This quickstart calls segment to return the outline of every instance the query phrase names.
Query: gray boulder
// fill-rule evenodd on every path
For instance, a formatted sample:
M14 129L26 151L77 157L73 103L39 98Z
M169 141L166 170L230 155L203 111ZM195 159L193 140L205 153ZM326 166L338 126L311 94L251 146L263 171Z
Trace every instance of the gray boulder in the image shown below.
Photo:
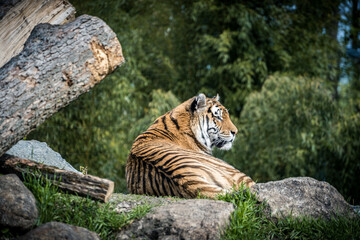
M271 217L279 218L291 215L294 217L308 216L316 218L322 217L328 219L336 215L355 216L354 211L348 203L344 199L342 195L332 186L328 182L321 181L308 177L296 177L294 178L289 178L279 181L273 181L265 183L259 183L251 187L251 192L256 194L258 200L262 202L265 200L270 209Z
M28 141L22 140L15 144L12 148L6 152L8 154L40 163L51 166L81 174L81 173L71 166L66 160L62 158L60 154L54 151L44 142L40 142L36 140L32 140Z
M175 201L180 200L179 199L171 197L158 197L142 195L129 194L117 193L113 193L110 198L109 202L113 207L114 210L119 213L128 213L132 211L135 207L146 204L152 206L150 207L155 207L171 203Z
M143 218L131 224L129 227L118 234L117 239L194 239L198 240L205 239L220 239L220 231L226 227L229 221L231 213L234 211L234 205L228 202L200 199L193 199L179 201L155 208Z
M100 239L97 234L86 229L81 227L78 227L58 222L49 222L38 227L24 235L18 238L18 240L60 240L64 239L69 240L98 240Z
M0 226L19 229L20 230L25 230L29 229L34 225L36 220L38 216L38 210L36 206L36 201L33 195L24 185L18 177L14 174L9 174L0 176Z

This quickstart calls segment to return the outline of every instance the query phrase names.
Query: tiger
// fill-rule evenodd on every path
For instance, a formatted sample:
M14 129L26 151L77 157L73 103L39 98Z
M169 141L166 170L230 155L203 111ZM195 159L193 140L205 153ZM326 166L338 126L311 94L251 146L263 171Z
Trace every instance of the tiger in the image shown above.
M229 112L219 101L219 95L208 99L202 92L200 94L191 98L155 120L153 124L144 132L135 139L128 157L126 165L126 179L129 192L133 194L160 196L173 196L181 198L195 198L200 195L205 197L212 198L230 191L235 187L242 184L249 188L256 183L249 177L221 159L215 158L212 153L214 147L227 151L231 148L238 130L230 119Z

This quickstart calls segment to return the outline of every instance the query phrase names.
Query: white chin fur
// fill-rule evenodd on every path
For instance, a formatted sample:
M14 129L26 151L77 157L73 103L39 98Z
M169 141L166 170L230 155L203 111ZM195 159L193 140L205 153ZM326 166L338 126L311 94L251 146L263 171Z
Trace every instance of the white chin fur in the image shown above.
M232 142L229 142L227 143L219 149L223 150L230 150L232 146Z

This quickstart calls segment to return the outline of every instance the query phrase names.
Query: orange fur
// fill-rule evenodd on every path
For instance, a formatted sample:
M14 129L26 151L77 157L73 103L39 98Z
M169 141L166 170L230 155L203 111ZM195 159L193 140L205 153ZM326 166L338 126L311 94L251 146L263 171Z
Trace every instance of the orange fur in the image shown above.
M194 198L199 194L211 197L231 189L235 185L243 183L249 187L255 184L248 176L221 160L211 156L211 149L216 146L228 149L231 145L234 137L238 130L231 121L227 110L219 103L218 98L206 98L203 94L193 97L157 119L146 131L137 137L133 144L126 167L126 175L129 192L136 194L145 194L159 196L173 196L189 198ZM216 140L210 141L211 137Z

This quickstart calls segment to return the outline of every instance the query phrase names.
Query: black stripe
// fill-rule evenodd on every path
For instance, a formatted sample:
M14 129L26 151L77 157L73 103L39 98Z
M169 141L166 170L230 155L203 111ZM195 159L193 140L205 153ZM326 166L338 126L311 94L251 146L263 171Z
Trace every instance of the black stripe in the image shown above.
M139 185L141 178L140 178L141 176L141 161L139 160L137 160L137 170L136 168L137 172L137 180L134 185L134 190L137 195L138 192Z
M162 119L163 124L166 131L168 130L167 127L165 120L166 120L166 116L163 116Z
M170 118L173 123L174 123L178 131L180 128L181 127L179 127L177 119L176 119L172 117L172 113L171 111Z
M171 186L170 186L174 193L174 196L180 197L180 194L178 190L179 190L176 186L178 185L176 184L171 180L170 182L171 184Z
M188 187L186 186L192 185L201 184L202 182L194 180L192 180L185 182L183 185L183 187Z
M184 161L184 163L191 163L193 164L199 161L195 160L196 159L191 159L187 156L184 156L178 155L173 158L170 166L166 166L167 168L168 169L172 167L178 163L180 161L187 159L189 159L189 161ZM174 160L174 158L176 158L177 157L181 157L179 158ZM165 162L167 163L170 161ZM165 165L164 163L163 165Z
M183 174L179 174L172 176L173 181L174 179L178 179L186 177L197 177L200 175L194 174L189 174L181 173Z
M201 124L200 120L201 121L199 118L199 125L201 133L201 137L204 141L205 145L207 146L205 137L204 137L202 128Z
M198 168L198 166L190 165L183 165L179 166L172 170L168 171L167 170L167 174L172 175L173 173L174 172L179 170L183 168Z
M160 193L159 182L158 184L159 177L159 173L157 168L155 166L154 170L155 174L153 177L155 183L155 187L157 195L157 196L161 195ZM157 176L157 180L156 178Z
M175 195L169 183L169 179L168 178L166 179L171 193L171 196L175 196Z
M210 178L217 186L222 187L222 184L216 180L213 174L211 174L213 173L205 170L204 170L208 175Z
M137 164L137 160L133 155L132 159L133 163L133 167L131 173L131 192L134 193L135 193L134 190L135 187L133 186L135 183L135 178L136 174L135 173L137 169L136 168Z
M168 138L172 139L174 135L174 133L173 135L170 131L166 131L161 129L155 128L157 129L153 129L156 131L163 134L168 136Z
M135 143L140 139L144 138L145 137L151 137L149 136L145 136L148 135L152 135L156 137L158 137L158 135L156 135L156 134L149 131L147 131L143 133L136 138L134 143Z
M150 181L150 187L153 194L155 194L155 191L154 190L152 181L153 179L151 172L152 170L152 166L151 164L147 164L148 170L148 175L147 173L148 181ZM150 191L147 191L149 195L150 193L151 195Z
M204 146L200 144L196 138L195 139L195 135L194 137L193 135L186 132L185 133L185 134L192 138L197 146L201 149L204 149Z
M154 165L156 165L163 160L163 159L172 154L175 154L173 153L166 153L165 155L160 157L153 161L154 163ZM161 165L165 165L167 162L164 164Z
M164 192L164 196L169 196L169 194L166 189L164 182L166 181L164 180L168 178L166 176L164 177L163 178L161 182L162 182L162 187Z
M142 187L142 193L140 194L146 194L146 186L145 177L146 169L146 165L142 160L141 162L143 175L142 173L142 185L143 189Z
M154 150L153 148L145 147L145 151L140 151L142 150L138 151L138 154L137 154L139 158L143 159L143 157L147 156L148 153ZM139 156L140 154L141 156L142 157Z
M170 158L171 159L165 160L167 161L163 164L162 165L168 168L172 167L170 165L169 167L165 165L168 165L171 161L171 165L173 162L172 162L175 158L180 157L183 155L176 155Z
M148 138L151 136L142 135L140 136L135 140L138 141L139 141L139 140Z
M173 141L173 137L170 135L168 131L166 131L159 129L153 129L153 131L155 131L160 134L164 137L168 138L169 140Z

